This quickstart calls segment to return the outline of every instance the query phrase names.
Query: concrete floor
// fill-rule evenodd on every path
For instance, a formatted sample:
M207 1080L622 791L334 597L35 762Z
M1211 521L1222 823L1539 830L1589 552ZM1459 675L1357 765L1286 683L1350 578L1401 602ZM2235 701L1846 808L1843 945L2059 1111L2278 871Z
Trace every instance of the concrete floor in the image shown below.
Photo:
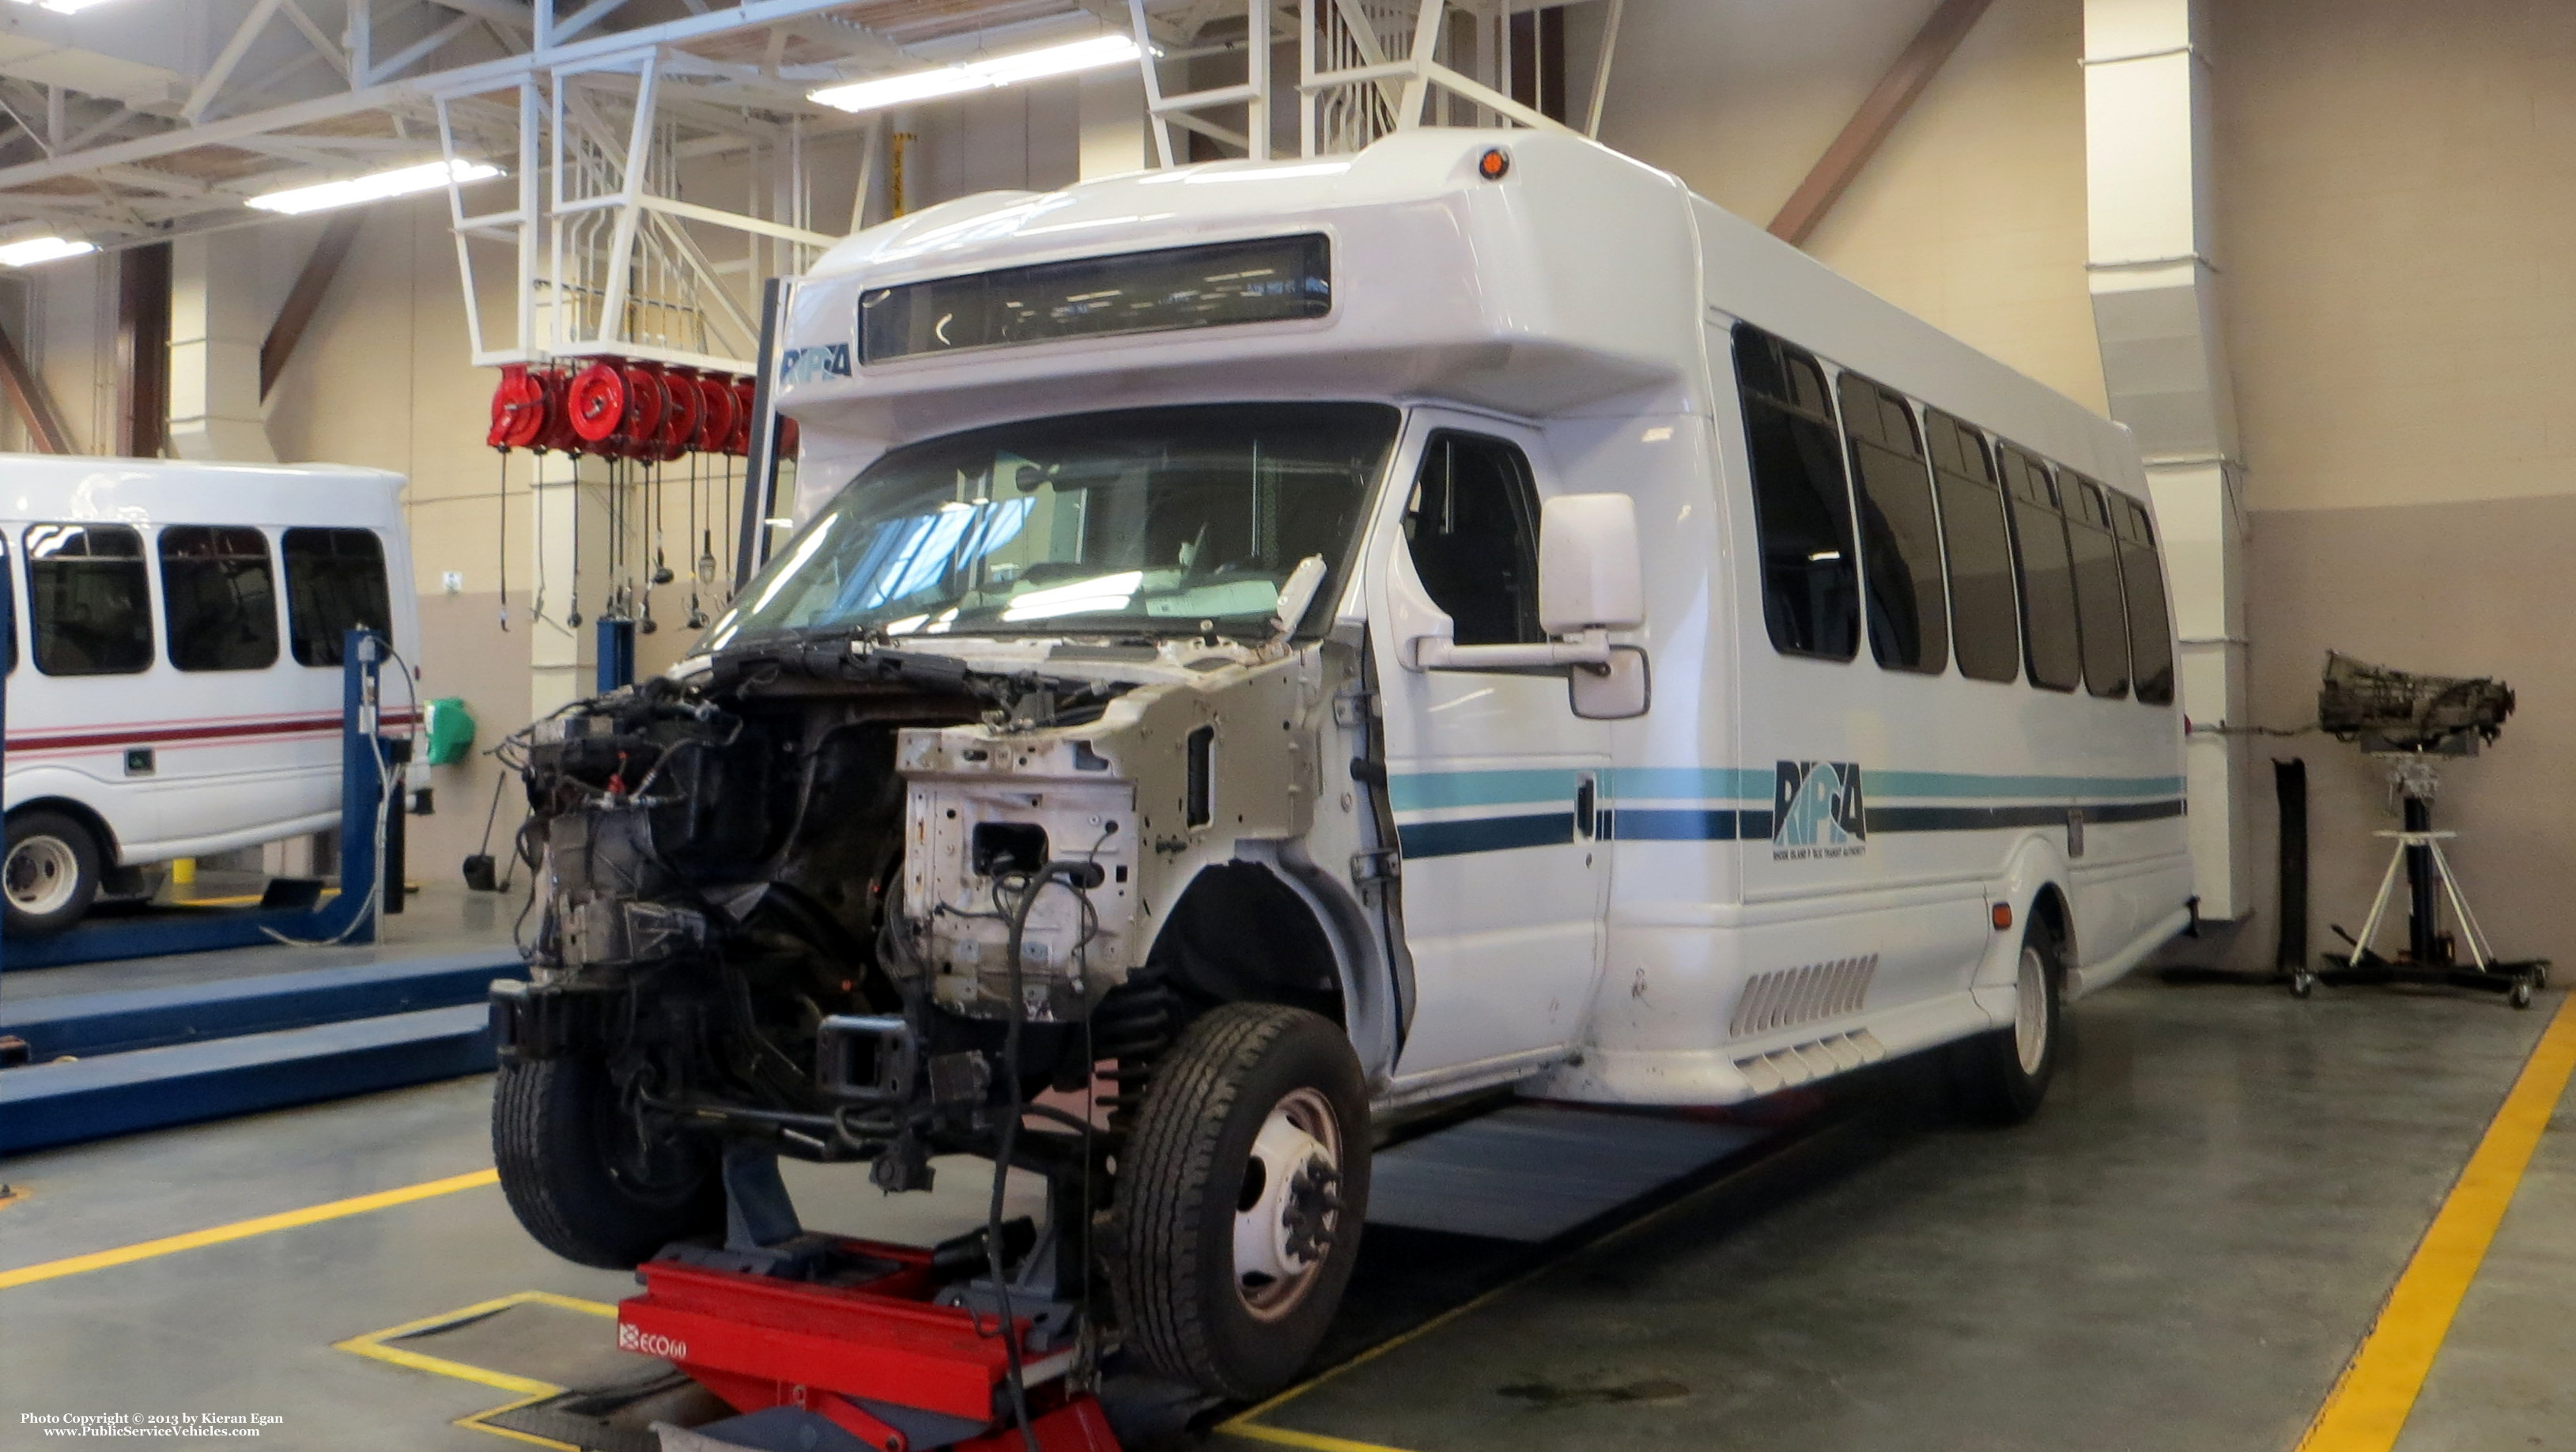
M1607 1236L1574 1247L1392 1224L1380 1228L1330 1360L1386 1339L1490 1285L1501 1292L1263 1415L1266 1426L1425 1452L1488 1447L2290 1449L2314 1414L2560 1000L2554 989L2528 1014L2482 999L2327 990L2305 1004L2276 992L2135 981L2077 1009L2075 1059L2036 1122L2016 1132L1980 1133L1949 1124L1921 1064L1896 1066L1849 1088L1778 1150ZM49 1442L21 1413L197 1411L273 1415L263 1447L481 1449L503 1444L452 1421L520 1397L488 1385L361 1358L332 1343L522 1291L612 1302L631 1281L559 1262L530 1243L489 1186L0 1290L0 1450ZM25 1193L0 1208L0 1282L8 1270L486 1168L489 1080L479 1078L25 1157L0 1168ZM2576 1317L2576 1114L2554 1120L2400 1444L2403 1450L2576 1447ZM896 1239L933 1239L978 1222L981 1165L962 1162L932 1196L880 1197L857 1174L790 1169L809 1224ZM548 1336L582 1355L522 1345L537 1380L570 1357L596 1369L603 1322L570 1313Z

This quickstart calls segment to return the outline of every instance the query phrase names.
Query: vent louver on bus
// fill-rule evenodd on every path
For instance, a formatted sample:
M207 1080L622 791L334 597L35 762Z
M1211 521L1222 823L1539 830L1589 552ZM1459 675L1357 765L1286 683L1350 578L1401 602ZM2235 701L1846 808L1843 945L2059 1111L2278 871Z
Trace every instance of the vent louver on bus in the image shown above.
M1864 1005L1878 959L1875 953L1755 975L1746 982L1728 1025L1731 1038L1755 1036L1800 1024L1858 1012Z

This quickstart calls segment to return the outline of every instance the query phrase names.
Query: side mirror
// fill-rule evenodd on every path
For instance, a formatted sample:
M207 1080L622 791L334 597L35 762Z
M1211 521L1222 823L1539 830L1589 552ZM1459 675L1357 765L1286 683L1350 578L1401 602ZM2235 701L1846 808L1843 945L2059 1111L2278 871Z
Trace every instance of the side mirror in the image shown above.
M1565 495L1543 502L1539 557L1539 611L1541 627L1556 640L1533 644L1457 645L1443 616L1405 639L1405 662L1415 670L1567 674L1574 713L1587 719L1623 719L1644 713L1651 690L1646 652L1638 646L1612 646L1610 632L1639 629L1644 623L1640 543L1633 499L1623 494Z

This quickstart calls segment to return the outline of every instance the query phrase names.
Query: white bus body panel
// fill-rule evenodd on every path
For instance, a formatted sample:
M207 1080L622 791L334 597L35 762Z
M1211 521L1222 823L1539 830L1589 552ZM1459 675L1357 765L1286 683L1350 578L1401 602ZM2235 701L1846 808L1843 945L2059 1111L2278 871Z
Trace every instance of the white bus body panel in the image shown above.
M127 866L230 850L339 825L343 670L295 662L287 622L282 535L291 526L365 528L383 542L394 644L407 662L418 659L418 627L399 474L360 468L207 464L151 460L0 455L0 527L8 533L8 586L19 643L6 686L6 809L48 799L75 803L101 819L113 836L116 862ZM28 645L29 583L23 540L29 524L126 524L141 532L151 603L154 659L146 670L130 674L50 677L35 668ZM279 613L279 661L259 671L180 671L170 663L157 537L167 525L251 526L268 538ZM128 774L129 750L153 752L149 774ZM388 672L389 711L410 711Z
M2008 1023L2023 923L2047 897L2066 904L2071 996L2123 973L2189 918L2179 708L1897 671L1780 656L1763 623L1749 464L1727 329L1741 319L2142 500L2149 496L2127 431L1911 317L1646 166L1573 137L1421 129L1331 162L1221 163L1105 179L1054 193L971 196L868 231L834 248L794 291L782 348L842 348L846 371L800 369L777 394L803 428L799 520L887 447L990 423L1118 407L1250 400L1381 399L1407 408L1405 430L1339 614L1378 644L1391 794L1408 840L1568 807L1572 784L1591 772L1605 816L1598 841L1418 856L1408 844L1402 882L1419 1005L1387 1101L1544 1072L1539 1093L1629 1103L1725 1103ZM1445 424L1519 442L1541 493L1629 493L1642 528L1646 626L1617 638L1651 652L1653 706L1628 722L1576 721L1561 679L1409 671L1389 652L1422 604L1398 527L1401 500L1427 430ZM1318 231L1332 242L1333 311L1322 319L1032 343L866 365L855 330L862 289L1032 263ZM1853 763L1893 829L1833 855L1774 848L1769 827L1782 763ZM2065 812L2109 809L2073 854ZM1492 145L1512 156L1504 180L1481 180L1475 162Z

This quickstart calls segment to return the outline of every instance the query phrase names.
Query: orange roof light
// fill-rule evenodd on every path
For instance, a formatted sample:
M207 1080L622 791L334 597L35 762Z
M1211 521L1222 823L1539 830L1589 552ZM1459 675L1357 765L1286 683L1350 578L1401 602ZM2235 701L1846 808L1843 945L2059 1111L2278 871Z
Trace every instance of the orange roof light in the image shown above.
M1478 160L1478 172L1487 181L1501 180L1509 171L1511 163L1509 154L1500 147L1487 149Z

